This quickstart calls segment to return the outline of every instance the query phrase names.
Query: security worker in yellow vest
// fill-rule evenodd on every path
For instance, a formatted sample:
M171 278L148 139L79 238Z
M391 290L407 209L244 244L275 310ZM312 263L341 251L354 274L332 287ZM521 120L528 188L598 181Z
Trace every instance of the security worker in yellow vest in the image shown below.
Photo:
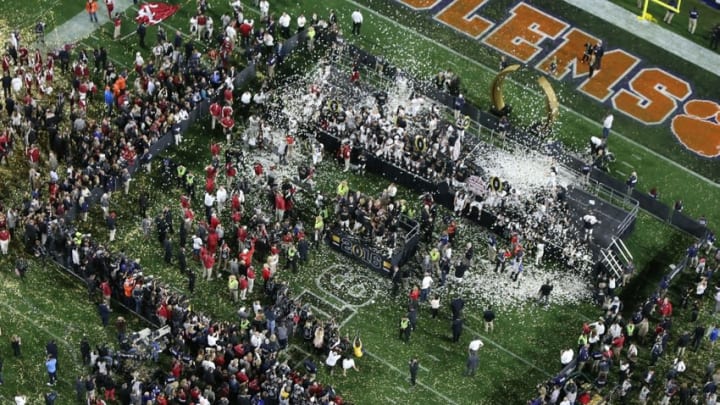
M297 249L294 243L292 243L289 247L287 251L287 256L286 269L288 268L292 270L293 272L297 272L297 266L298 254Z
M317 215L315 218L314 230L314 234L313 245L317 248L320 244L324 230L324 221L322 215Z
M183 165L179 164L176 169L178 184L182 186L183 185L185 185L185 176L187 172L187 168Z
M192 199L194 199L195 195L195 177L193 173L191 172L187 172L185 176L185 184L186 194Z

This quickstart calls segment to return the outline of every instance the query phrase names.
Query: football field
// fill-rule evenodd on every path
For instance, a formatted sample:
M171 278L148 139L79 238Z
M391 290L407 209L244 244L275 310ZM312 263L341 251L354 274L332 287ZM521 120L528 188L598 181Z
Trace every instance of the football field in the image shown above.
M707 216L711 227L720 223L720 211L713 204L720 200L720 167L711 150L719 145L720 130L713 127L720 119L717 90L719 77L678 58L654 44L638 40L587 12L557 0L514 1L510 0L350 0L301 1L271 0L272 12L322 16L335 9L347 41L384 58L422 81L430 82L438 71L450 69L461 77L461 91L472 103L486 110L491 106L490 86L498 70L501 54L508 53L525 67L504 84L506 101L514 107L513 125L531 125L544 115L545 101L536 79L547 74L547 63L555 54L562 62L558 73L549 77L562 107L553 136L574 153L584 155L590 136L601 136L603 119L609 108L616 117L608 146L617 158L609 172L623 182L632 171L638 171L640 192L658 188L660 201L671 206L677 200L684 200L685 212L692 217ZM533 394L536 385L559 371L559 349L576 342L579 325L599 314L591 303L556 304L546 309L528 303L501 311L494 333L486 333L481 318L483 301L471 303L460 344L450 342L449 291L439 320L421 313L421 325L406 345L396 335L405 297L390 296L391 283L324 246L298 275L287 274L295 294L323 317L333 317L350 337L358 333L365 341L366 355L358 364L360 372L349 371L348 377L321 375L320 380L334 386L356 404L388 403L409 404L521 404ZM19 284L8 270L12 261L1 257L0 291L9 298L0 304L2 340L15 332L27 336L28 356L14 364L8 345L0 345L5 364L6 389L0 386L0 397L4 402L20 389L39 399L43 387L31 386L30 380L43 379L42 348L48 338L60 339L69 358L78 359L77 346L83 332L98 340L115 338L99 325L97 312L77 280L65 279L36 262L27 284ZM639 283L656 284L660 269L675 261L684 250L689 238L645 212L639 216L635 233L628 242L641 274ZM20 27L24 36L31 39L35 21L46 21L49 36L84 10L66 1L29 0L22 2L0 1L0 34L7 39L10 29ZM186 279L157 255L160 248L140 239L137 222L129 214L119 219L119 240L115 247L141 259L150 271L181 291ZM112 41L112 24L107 22L76 42L79 47L105 46L115 64L130 69L138 46L133 19L139 7L130 4L124 13L122 38ZM211 139L224 141L220 133L211 133L203 122L190 130L188 144L166 154L200 172L208 160L207 145ZM603 39L608 46L606 64L594 81L586 79L586 67L573 62L577 38ZM234 320L236 310L216 286L201 286L193 298L195 307L219 319ZM139 176L129 200L118 202L118 209L132 212L139 189L151 190L152 210L159 211L163 205L176 204L176 197L157 187L157 173ZM180 29L188 40L188 18L194 14L195 0L170 2L181 6L176 14L159 24L169 35ZM477 335L486 343L477 377L471 379L464 377L467 342ZM673 118L684 115L708 136L689 138L682 129L673 130ZM288 357L297 364L309 357L322 360L299 338ZM350 176L370 193L380 191L386 184L380 176ZM407 361L416 355L421 363L417 388L409 387ZM360 36L350 35L350 13L357 8L366 17ZM326 162L327 174L318 180L320 187L331 191L340 178ZM67 371L58 388L67 397L73 396L71 374L81 373L80 367ZM220 26L220 16L229 10L228 2L212 2L210 14ZM703 9L703 30L720 20L720 11ZM102 236L106 232L100 220L84 224L84 231ZM470 230L462 239L482 244L483 232ZM246 17L259 17L251 0L245 0ZM692 100L703 100L701 112L684 109ZM63 290L55 295L41 287L52 283ZM648 295L646 285L634 285L633 293ZM288 61L300 69L305 62L302 55ZM157 26L148 29L148 43L154 43ZM634 1L616 1L631 10ZM205 56L213 45L199 44ZM524 39L503 32L524 32ZM99 207L91 215L101 219ZM685 0L684 6L703 2Z

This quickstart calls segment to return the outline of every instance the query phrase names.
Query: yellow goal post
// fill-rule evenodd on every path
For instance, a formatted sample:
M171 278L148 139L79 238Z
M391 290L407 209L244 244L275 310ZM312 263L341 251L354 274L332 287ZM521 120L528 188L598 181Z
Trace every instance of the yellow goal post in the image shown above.
M669 3L669 1L657 0L644 0L643 8L642 9L642 14L638 17L643 20L653 21L654 19L652 15L648 13L648 7L651 2L659 5L665 9L674 13L677 14L680 12L681 4L682 0L677 0L674 6Z

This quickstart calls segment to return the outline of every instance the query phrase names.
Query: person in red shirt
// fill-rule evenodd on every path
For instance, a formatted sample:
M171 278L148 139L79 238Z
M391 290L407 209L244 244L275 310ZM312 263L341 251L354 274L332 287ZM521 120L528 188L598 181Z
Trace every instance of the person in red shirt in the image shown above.
M663 317L671 317L673 312L673 308L672 304L669 299L668 297L661 299L658 305L658 309L660 313Z
M103 296L103 300L105 304L109 307L112 293L112 289L110 284L108 280L105 280L101 283L100 288Z
M242 39L242 42L243 46L247 46L249 44L251 35L253 30L253 25L251 21L245 20L244 20L242 24L240 26L238 31Z
M177 379L179 379L181 375L183 370L183 366L182 362L176 359L173 362L171 369L171 374Z
M232 188L232 185L237 174L237 170L232 162L228 162L227 164L226 162L226 172L227 188ZM236 195L235 193L234 196Z
M109 19L112 19L112 13L114 9L115 5L115 4L114 0L105 0L105 4L107 9Z
M281 192L276 192L275 195L275 209L276 219L277 221L281 221L283 220L286 207L285 200Z
M343 172L347 172L350 168L351 157L352 149L350 145L346 143L344 143L341 148L341 156L344 161L344 168Z
M34 168L37 168L40 158L40 151L37 145L33 144L27 151L27 156L29 164Z
M206 181L205 188L206 192L213 194L215 191L215 177L213 176L207 176Z
M359 86L360 82L360 74L358 66L354 66L351 74L350 81L353 85Z
M213 254L207 252L202 256L202 260L204 271L203 276L206 280L211 281L212 277L213 268L215 263L215 258Z
M213 143L210 145L210 149L212 156L217 156L219 155L221 150L221 146L217 143ZM213 175L216 171L216 169L212 166L208 166L211 167L212 167L213 173Z
M209 224L210 229L214 231L220 224L220 221L216 213L213 212L211 215L210 219Z
M9 249L9 244L11 239L11 235L9 231L4 227L3 227L1 228L0 229L0 253L3 255L8 255Z
M184 210L184 220L185 226L187 230L191 229L193 221L194 221L194 213L192 209L188 208L187 208L185 209Z
M247 239L248 235L247 227L248 226L244 225L239 228L238 229L237 233L238 243L238 248L239 250L244 249L244 245Z
M621 333L620 335L612 340L612 348L613 354L615 358L619 358L625 342L625 338L624 334Z
M249 266L246 271L246 275L248 284L248 293L252 294L253 292L256 275L253 267Z
M256 184L261 181L264 171L263 165L259 162L256 162L253 169L254 169L255 177L255 182Z
M420 295L420 290L418 286L414 286L411 291L409 295L410 303L412 305L417 305Z
M114 19L113 20L114 28L113 39L116 40L121 37L121 30L122 20L119 14L116 14Z
M207 237L207 249L209 253L213 255L216 253L218 245L219 239L218 235L214 228L211 228Z
M272 273L270 267L268 263L264 263L263 266L261 276L262 278L264 283L268 283L266 282L272 277Z
M239 255L239 259L246 269L250 267L252 262L252 258L255 250L255 248L254 244L252 244L250 249L244 249Z
M248 289L248 281L246 277L247 276L241 275L240 278L239 282L240 298L241 300L245 300L247 295Z
M198 33L198 38L196 39L200 40L204 39L204 36L206 31L207 21L207 17L201 11L197 17Z

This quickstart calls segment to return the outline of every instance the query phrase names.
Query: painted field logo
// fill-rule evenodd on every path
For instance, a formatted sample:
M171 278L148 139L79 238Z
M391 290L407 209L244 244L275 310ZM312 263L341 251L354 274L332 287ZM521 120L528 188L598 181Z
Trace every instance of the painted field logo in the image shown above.
M502 21L494 22L480 16L482 9L490 0L395 0L415 10L429 12L434 19L481 43L546 74L554 60L557 64L555 74L549 75L554 79L574 83L578 91L645 125L661 125L672 121L671 129L678 140L691 151L703 157L720 157L720 107L714 101L692 100L693 90L689 82L678 76L661 68L643 66L640 58L619 48L607 49L603 45L602 68L599 63L591 78L588 63L583 63L580 59L586 43L602 45L600 39L523 1L519 2L508 11L508 16ZM683 106L684 113L677 114Z
M689 149L702 156L711 158L720 156L720 106L716 102L705 100L692 100L684 105L684 114L679 114L674 117L671 124L672 132L681 143Z

